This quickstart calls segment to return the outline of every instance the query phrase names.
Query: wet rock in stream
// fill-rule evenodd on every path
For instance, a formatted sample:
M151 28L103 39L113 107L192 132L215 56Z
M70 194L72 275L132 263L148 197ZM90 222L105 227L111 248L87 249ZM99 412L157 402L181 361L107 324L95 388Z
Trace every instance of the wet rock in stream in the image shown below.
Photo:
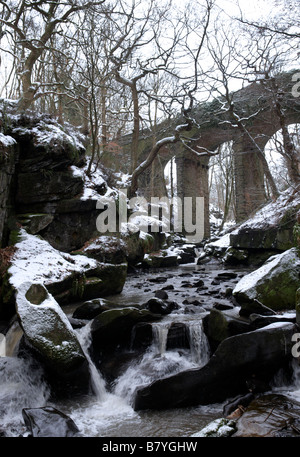
M299 417L300 413L300 404L283 395L270 394L261 396L253 400L248 407L246 411L237 422L237 431L234 435L234 437L300 437L300 421Z
M22 413L25 424L30 432L32 437L71 437L80 436L80 431L74 421L69 417L63 413L52 407L47 406L40 408L23 408Z
M276 372L290 362L292 343L291 339L295 330L294 323L279 323L255 331L233 336L222 341L209 361L200 369L188 370L154 382L148 386L137 389L134 404L134 410L152 409L157 410L173 407L183 407L209 404L224 401L226 398L248 392L247 381L254 373L267 387Z

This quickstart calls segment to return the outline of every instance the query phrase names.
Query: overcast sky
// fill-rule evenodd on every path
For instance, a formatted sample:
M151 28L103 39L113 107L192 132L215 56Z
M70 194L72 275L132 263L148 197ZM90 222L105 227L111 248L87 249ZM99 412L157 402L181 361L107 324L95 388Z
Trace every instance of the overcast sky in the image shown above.
M239 15L239 5L244 14L247 19L261 19L265 16L273 15L276 10L274 0L217 0L217 4L227 13L230 15Z

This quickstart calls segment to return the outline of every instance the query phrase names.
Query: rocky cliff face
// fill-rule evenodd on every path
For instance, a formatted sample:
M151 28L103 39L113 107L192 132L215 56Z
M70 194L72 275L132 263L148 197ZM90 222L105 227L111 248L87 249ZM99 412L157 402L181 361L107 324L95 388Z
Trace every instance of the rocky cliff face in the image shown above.
M31 234L40 234L56 248L68 252L81 247L96 231L96 218L99 211L96 211L96 199L82 200L85 185L83 175L74 172L73 166L82 168L85 164L85 155L84 138L74 129L70 125L60 126L55 120L45 116L24 116L12 114L12 107L11 112L7 114L7 121L3 137L4 150L2 154L4 162L0 177L1 208L6 208L6 218L0 218L3 222L2 235L6 234L2 244L8 244L7 234L13 227L8 225L7 208L10 203L15 209L17 222L26 227ZM9 190L10 189L11 201L9 202Z
M97 182L89 182L84 171L86 164L84 137L70 125L60 125L51 117L43 115L22 115L15 112L14 103L0 102L0 122L2 117L0 141L0 248L15 245L17 251L10 266L20 266L20 262L24 262L24 280L30 280L35 262L40 265L36 272L45 273L41 281L62 305L80 298L89 299L112 293L119 293L122 289L126 278L127 268L126 256L118 266L112 262L95 260L92 268L85 268L81 271L76 270L79 257L68 253L79 249L92 238L99 237L96 225L96 219L100 212L96 207L99 196L107 191L107 185L104 179L99 177ZM15 293L21 284L15 285L11 268L7 268L8 261L0 278L0 319L6 319L14 315ZM55 253L58 264L50 266L49 259ZM53 271L57 266L64 278L55 277ZM64 265L64 255L68 256L68 266ZM37 250L37 243L42 243L42 248Z
M0 247L7 245L8 242L9 228L11 224L10 219L13 213L12 205L13 197L11 192L14 183L15 167L18 157L18 150L16 141L11 136L2 134L0 132Z

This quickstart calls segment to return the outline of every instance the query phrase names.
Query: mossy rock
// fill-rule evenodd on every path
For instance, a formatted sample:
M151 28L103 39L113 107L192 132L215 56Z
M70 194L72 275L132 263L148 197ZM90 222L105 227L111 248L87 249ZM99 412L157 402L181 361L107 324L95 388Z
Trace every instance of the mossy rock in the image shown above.
M204 328L212 349L215 350L220 343L227 338L235 335L245 333L251 330L248 322L242 319L237 315L235 315L235 312L227 311L229 312L212 309L210 313L204 317L203 322Z
M122 306L104 299L96 299L90 300L77 307L72 316L75 319L91 320L95 318L99 314L105 311L116 308L121 308Z
M31 352L40 362L49 376L48 380L55 390L69 391L69 393L88 392L90 388L90 377L88 367L88 363L75 333L69 321L66 316L53 298L42 284L35 284L27 282L21 285L18 289L16 299L16 310L19 322L24 333L24 341L25 347L29 347Z
M48 290L53 295L60 305L63 305L74 302L90 300L97 298L118 294L122 292L127 276L127 263L117 265L109 264L101 264L99 263L97 268L86 270L84 274L72 272L66 277L60 281L56 281L49 283L45 283Z
M297 254L297 250L293 248L283 253L272 257L263 265L257 270L243 277L236 286L233 292L233 296L242 307L246 307L250 304L257 300L265 306L277 311L295 308L296 300L296 292L299 286L300 268L300 259Z
M17 300L16 309L20 324L28 341L47 362L52 368L59 372L62 369L68 370L77 364L85 358L82 350L75 334L64 314L55 302L43 285L37 284L26 283L21 286L17 292Z

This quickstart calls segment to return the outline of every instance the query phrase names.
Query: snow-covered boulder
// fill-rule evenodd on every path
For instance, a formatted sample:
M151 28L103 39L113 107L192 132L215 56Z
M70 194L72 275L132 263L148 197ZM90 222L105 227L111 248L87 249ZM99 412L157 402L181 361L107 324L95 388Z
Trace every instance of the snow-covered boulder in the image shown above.
M296 292L299 286L300 264L300 260L297 254L297 250L293 248L280 254L271 257L263 266L251 273L243 277L236 286L233 292L233 296L242 307L242 309L251 311L251 307L256 299L264 305L276 311L295 308L296 296Z
M62 390L66 393L73 394L76 392L88 392L90 387L90 378L87 360L74 331L66 316L52 296L50 295L44 285L30 282L25 282L18 287L16 299L16 310L20 324L24 333L25 342L32 352L35 355L45 368L49 382L57 393Z
M242 224L230 234L230 246L240 249L251 249L280 250L284 251L291 248L294 244L293 233L293 229L296 222L296 217L297 213L300 208L300 194L298 189L290 188L281 194L277 200L271 202L258 211L254 216Z
M3 310L0 309L0 314L11 309L11 316L14 311L14 295L22 283L28 281L43 284L60 305L81 300L88 300L118 293L122 291L127 275L127 263L116 265L102 263L82 255L73 255L56 250L46 241L37 236L28 234L25 230L21 228L18 241L15 246L16 250L12 258L8 273L9 279L2 286L3 293L1 298Z

